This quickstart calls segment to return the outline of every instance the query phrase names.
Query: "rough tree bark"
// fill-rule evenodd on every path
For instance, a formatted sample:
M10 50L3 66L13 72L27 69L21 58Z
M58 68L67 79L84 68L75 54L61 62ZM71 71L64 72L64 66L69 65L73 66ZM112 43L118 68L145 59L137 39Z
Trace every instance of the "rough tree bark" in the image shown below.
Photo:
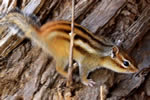
M75 22L80 24L87 28L97 36L103 35L111 40L115 43L118 44L135 59L137 65L140 70L137 74L118 74L106 69L97 70L91 73L89 77L91 77L97 83L93 88L82 85L79 81L75 82L72 88L66 87L65 85L66 79L57 73L55 69L55 61L52 57L47 55L44 51L29 39L23 40L19 39L16 35L12 35L10 31L8 34L1 33L7 28L0 26L0 68L0 100L64 100L62 99L71 100L69 99L78 100L100 100L100 86L103 86L104 97L108 100L117 100L121 99L134 100L147 100L150 96L150 74L149 76L150 68L150 45L149 47L150 39L149 29L150 21L150 0L84 0L76 0L75 9ZM57 20L71 20L71 0L0 0L0 16L1 18L7 14L12 9L17 7L26 13L31 14L35 14L37 17L36 21L41 23L41 26L48 21ZM9 38L4 43L5 38L9 33ZM2 41L4 42L2 45Z

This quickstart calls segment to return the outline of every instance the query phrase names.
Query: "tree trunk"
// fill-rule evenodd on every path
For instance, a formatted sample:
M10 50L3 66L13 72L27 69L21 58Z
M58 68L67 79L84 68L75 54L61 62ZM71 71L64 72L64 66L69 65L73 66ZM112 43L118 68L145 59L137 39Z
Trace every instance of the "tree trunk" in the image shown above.
M149 29L150 21L150 0L84 0L76 0L75 7L75 22L83 26L92 32L98 37L103 36L109 39L121 47L132 56L135 60L137 65L140 70L138 73L132 74L123 74L115 73L109 70L105 69L96 70L89 75L96 83L96 84L93 88L82 85L79 81L73 83L73 87L66 87L66 79L59 75L55 68L55 59L47 54L35 43L31 40L25 39L26 40L21 39L16 35L12 34L11 31L7 32L3 32L9 27L7 26L0 25L0 100L67 100L99 100L102 98L109 100L118 100L122 99L133 100L148 100L150 97L150 74L149 76L150 68L150 45L149 47L150 39ZM2 18L13 9L17 7L24 13L29 14L33 14L37 16L36 23L41 23L40 27L48 21L59 20L71 20L71 0L7 0L0 0L0 17Z

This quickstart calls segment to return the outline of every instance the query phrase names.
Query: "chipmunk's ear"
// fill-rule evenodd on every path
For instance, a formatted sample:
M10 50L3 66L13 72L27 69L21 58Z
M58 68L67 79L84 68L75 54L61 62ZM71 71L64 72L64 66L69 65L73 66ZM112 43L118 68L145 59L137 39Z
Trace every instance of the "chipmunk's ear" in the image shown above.
M119 48L117 46L113 46L112 48L112 52L111 56L112 58L116 57L116 56L119 52Z

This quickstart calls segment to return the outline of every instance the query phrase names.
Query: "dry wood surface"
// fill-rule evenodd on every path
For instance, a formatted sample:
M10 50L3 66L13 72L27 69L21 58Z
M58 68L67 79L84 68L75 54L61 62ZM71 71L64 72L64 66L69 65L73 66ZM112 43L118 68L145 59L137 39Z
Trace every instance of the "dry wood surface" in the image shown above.
M91 73L89 77L96 81L96 85L93 87L87 87L81 84L78 80L73 84L72 88L65 86L66 79L59 75L55 68L55 61L52 57L47 55L40 47L32 41L27 39L23 40L10 32L12 31L4 32L8 27L0 24L0 91L0 100L100 100L101 96L101 86L103 86L103 95L106 100L149 100L150 98L150 35L149 31L150 27L150 0L76 0L75 7L75 22L85 27L98 37L102 35L121 47L132 56L135 60L137 65L140 70L138 73L132 74L123 74L115 73L107 69L103 69L97 70ZM16 8L20 9L22 12L27 14L35 18L35 22L40 26L44 24L49 21L58 20L71 20L71 0L0 0L0 19L4 17L8 13L12 10Z

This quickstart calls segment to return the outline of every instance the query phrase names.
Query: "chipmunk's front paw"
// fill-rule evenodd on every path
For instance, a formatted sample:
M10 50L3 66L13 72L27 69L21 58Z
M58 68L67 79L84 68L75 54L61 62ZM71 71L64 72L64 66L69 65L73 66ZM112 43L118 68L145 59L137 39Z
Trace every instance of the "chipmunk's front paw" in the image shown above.
M91 79L88 80L87 78L86 80L82 81L83 84L87 86L93 87L96 83L97 82L95 82Z

